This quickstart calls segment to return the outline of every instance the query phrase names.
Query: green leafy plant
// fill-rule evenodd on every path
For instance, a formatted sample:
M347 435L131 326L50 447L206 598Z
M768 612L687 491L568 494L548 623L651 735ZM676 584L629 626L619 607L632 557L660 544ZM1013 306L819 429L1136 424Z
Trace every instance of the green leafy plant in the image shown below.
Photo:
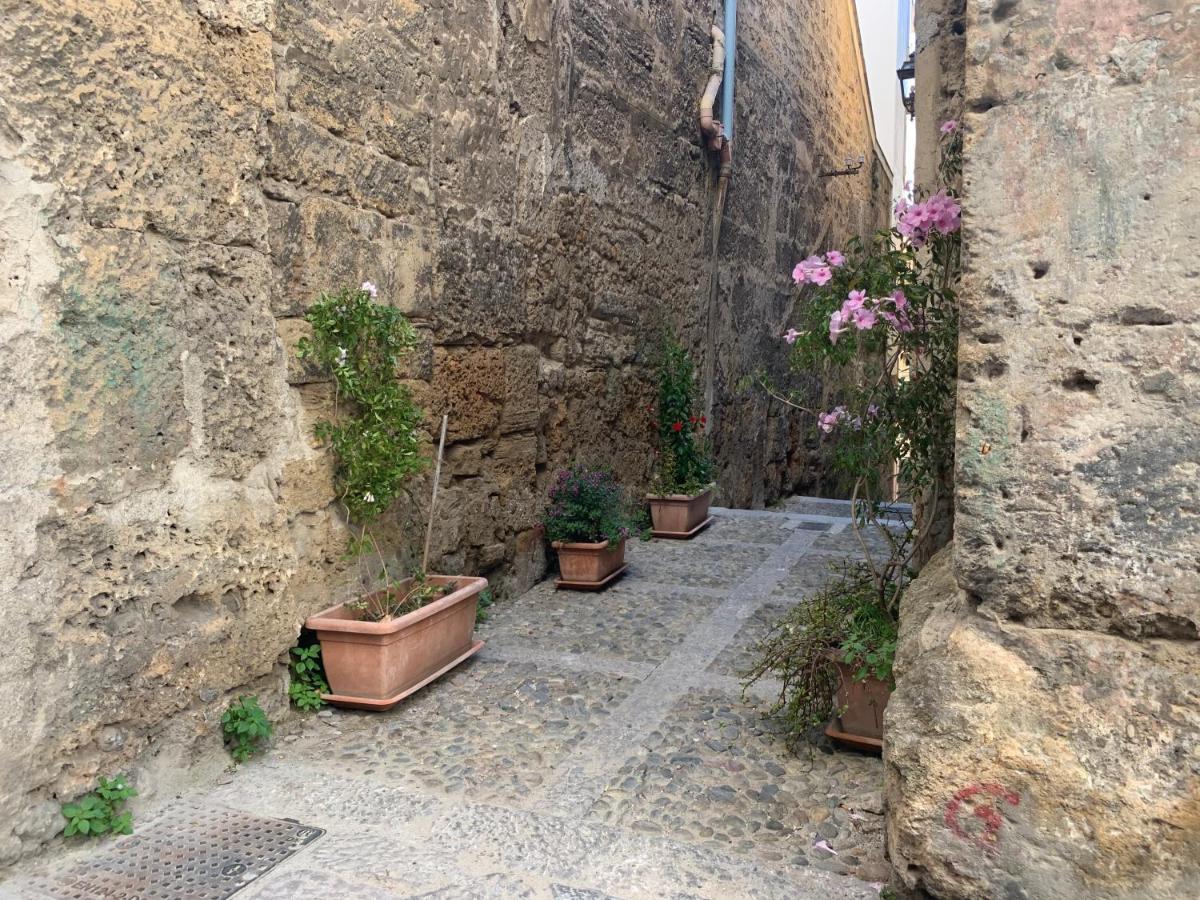
M425 468L428 462L421 452L422 413L396 372L404 356L421 343L415 329L398 309L376 301L376 287L367 281L358 289L345 288L332 295L323 293L305 316L313 330L312 338L302 338L297 345L298 356L318 362L332 372L336 381L335 418L316 423L315 434L330 445L338 460L336 476L339 495L353 521L367 524L382 514L402 491L407 479Z
M623 490L611 470L603 467L591 467L577 463L558 472L549 492L550 502L542 520L547 538L551 541L596 543L606 541L617 542L628 537L637 522L629 512Z
M109 778L99 776L96 790L62 806L61 813L68 822L62 834L67 837L77 836L98 837L109 833L132 834L132 812L122 809L128 799L137 796L137 791L130 787L122 774Z
M433 584L422 570L416 570L408 580L396 582L381 590L345 604L346 608L357 613L362 620L377 622L411 613L439 598L448 595L458 588L456 583Z
M478 598L476 612L476 624L484 624L490 616L490 608L495 604L495 599L492 590L489 588L481 591Z
M261 749L261 744L272 734L272 726L259 704L257 697L253 695L243 695L230 704L222 716L221 723L226 742L234 759L239 763L244 762Z
M302 710L312 710L320 708L326 704L321 695L329 692L329 687L325 678L320 658L320 645L292 647L290 654L290 664L291 676L289 686L289 696L293 705Z
M837 663L838 659L855 668L856 681L871 676L890 683L897 631L895 621L884 613L877 600L874 578L865 565L846 566L835 580L812 597L792 608L755 647L756 661L746 676L746 688L761 678L772 677L780 681L780 691L769 713L781 715L787 728L790 742L794 747L837 712L835 697L841 681Z
M713 464L710 443L706 434L707 418L699 410L699 393L695 380L694 362L675 338L669 336L664 343L658 369L659 382L656 419L657 457L653 489L656 493L693 495L709 487L713 478Z

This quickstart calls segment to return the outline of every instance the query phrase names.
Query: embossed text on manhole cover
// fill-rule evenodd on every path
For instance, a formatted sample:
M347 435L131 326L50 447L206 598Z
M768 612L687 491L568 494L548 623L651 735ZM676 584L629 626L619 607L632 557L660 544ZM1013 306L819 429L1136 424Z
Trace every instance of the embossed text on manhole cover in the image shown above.
M136 823L133 836L119 839L110 846L54 875L31 878L20 895L58 900L224 900L323 834L325 830L286 820L265 818L227 808L175 805L145 823Z

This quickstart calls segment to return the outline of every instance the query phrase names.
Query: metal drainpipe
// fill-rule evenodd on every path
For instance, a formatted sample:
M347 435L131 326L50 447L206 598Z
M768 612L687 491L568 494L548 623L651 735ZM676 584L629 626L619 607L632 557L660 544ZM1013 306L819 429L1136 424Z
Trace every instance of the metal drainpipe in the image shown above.
M734 102L735 68L737 41L736 32L737 0L725 0L724 11L724 34L727 51L725 55L725 68L723 80L724 91L722 99L722 120L727 140L732 141L734 134Z
M737 45L736 32L737 0L724 0L724 71L722 81L722 139L720 143L720 170L717 195L714 208L707 321L707 346L704 358L705 412L710 422L714 421L713 411L715 387L715 362L717 333L715 310L719 286L719 242L727 189L732 172L732 144L734 117L734 80Z

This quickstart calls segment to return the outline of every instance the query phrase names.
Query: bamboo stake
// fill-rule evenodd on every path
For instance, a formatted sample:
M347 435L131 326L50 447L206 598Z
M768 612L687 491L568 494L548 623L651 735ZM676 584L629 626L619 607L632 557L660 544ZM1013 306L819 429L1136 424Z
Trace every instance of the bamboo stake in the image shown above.
M428 575L428 560L430 552L435 510L439 487L442 464L448 421L448 414L444 414L442 419L440 436L430 508L422 564L422 572Z

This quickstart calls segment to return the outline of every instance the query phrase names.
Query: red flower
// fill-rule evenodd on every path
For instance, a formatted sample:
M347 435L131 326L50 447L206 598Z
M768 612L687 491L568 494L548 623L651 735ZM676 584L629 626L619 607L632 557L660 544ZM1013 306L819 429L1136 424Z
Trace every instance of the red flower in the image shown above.
M697 419L695 416L691 416L689 422L694 425L697 421Z
M702 415L700 418L701 425L706 424L706 417Z
M672 428L674 432L678 432L682 430L682 422L676 421L678 422L673 423Z

